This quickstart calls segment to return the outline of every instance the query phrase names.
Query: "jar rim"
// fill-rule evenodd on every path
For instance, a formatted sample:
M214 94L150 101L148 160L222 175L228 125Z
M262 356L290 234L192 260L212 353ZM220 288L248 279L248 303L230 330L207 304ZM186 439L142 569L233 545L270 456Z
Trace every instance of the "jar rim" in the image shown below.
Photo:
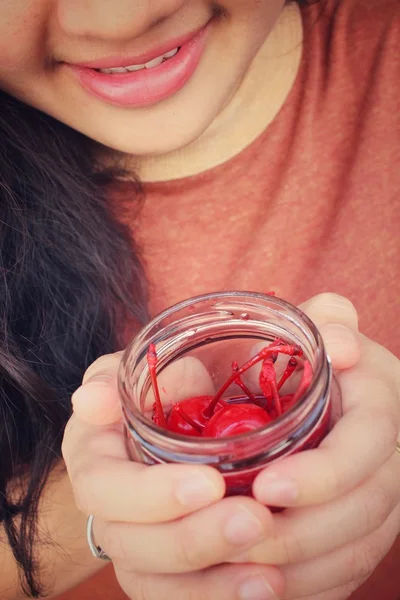
M121 397L124 402L123 412L130 428L129 416L131 416L155 436L154 441L170 440L175 442L185 449L198 449L202 446L216 450L226 446L228 440L233 443L239 443L272 435L293 420L307 414L307 407L324 369L326 370L327 376L325 389L328 394L332 376L331 362L326 352L322 337L313 321L300 309L287 301L272 295L248 291L224 291L205 294L192 297L179 302L161 312L152 319L128 345L123 354L118 373L118 384ZM146 417L135 405L128 407L125 401L127 393L124 387L124 372L126 359L135 347L140 348L149 333L153 330L166 318L196 303L202 303L212 300L236 299L247 299L268 302L278 309L286 309L299 318L307 328L320 354L311 384L301 399L290 409L273 421L258 429L249 432L233 435L228 438L194 437L179 434L165 429L157 425Z

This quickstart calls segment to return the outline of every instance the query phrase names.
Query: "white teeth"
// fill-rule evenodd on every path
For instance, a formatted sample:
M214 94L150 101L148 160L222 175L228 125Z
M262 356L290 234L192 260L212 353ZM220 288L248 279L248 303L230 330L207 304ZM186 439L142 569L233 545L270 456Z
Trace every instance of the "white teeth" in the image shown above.
M126 67L127 70L131 72L141 70L145 68L145 65L143 64L141 65L134 65Z
M165 57L161 56L150 61L145 64L145 68L150 69L159 65L163 62L164 58Z
M164 58L170 58L174 56L178 52L178 48L176 48L170 51L165 54L164 53Z
M113 68L99 69L99 71L106 74L110 74L132 72L141 70L145 68L150 69L159 65L166 59L171 58L177 54L179 48L175 48L167 53L152 60L144 64L127 66L128 67Z
M109 74L116 73L126 73L127 71L127 69L123 67L119 68L115 68L103 69L101 71Z

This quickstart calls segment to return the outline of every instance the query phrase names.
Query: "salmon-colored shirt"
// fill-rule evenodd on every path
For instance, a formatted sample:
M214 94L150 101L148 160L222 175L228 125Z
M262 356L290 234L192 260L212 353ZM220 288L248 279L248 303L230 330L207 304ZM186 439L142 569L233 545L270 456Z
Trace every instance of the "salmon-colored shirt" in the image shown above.
M369 336L400 355L400 4L398 0L328 0L303 11L305 43L301 65L296 81L284 105L270 126L246 149L223 165L187 179L145 185L146 201L139 215L125 203L123 218L135 226L135 237L142 250L151 291L151 312L155 313L184 298L216 290L241 289L260 291L275 290L278 295L296 304L320 292L334 291L351 299L359 311L361 328ZM396 600L400 593L398 570L400 547L389 555L370 581L354 595L354 600ZM61 600L118 600L126 597L118 589L110 568L76 590L63 596Z
M306 44L297 81L279 114L259 139L230 161L205 173L181 180L146 185L147 195L136 230L136 238L142 247L151 288L151 307L153 314L177 301L196 294L225 289L271 290L295 304L323 291L334 291L350 298L359 310L363 330L371 337L400 354L400 336L393 324L400 321L400 7L399 1L371 0L336 0L321 11L319 4L309 13L304 26Z

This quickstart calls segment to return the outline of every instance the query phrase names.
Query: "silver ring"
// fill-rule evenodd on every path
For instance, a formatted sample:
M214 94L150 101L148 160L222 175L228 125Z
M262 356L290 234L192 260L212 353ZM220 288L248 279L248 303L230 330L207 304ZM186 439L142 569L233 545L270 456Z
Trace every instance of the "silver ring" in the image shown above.
M93 532L93 527L94 515L89 515L87 522L87 531L86 529L87 537L87 541L90 549L94 557L102 560L111 562L112 560L102 548L95 543Z

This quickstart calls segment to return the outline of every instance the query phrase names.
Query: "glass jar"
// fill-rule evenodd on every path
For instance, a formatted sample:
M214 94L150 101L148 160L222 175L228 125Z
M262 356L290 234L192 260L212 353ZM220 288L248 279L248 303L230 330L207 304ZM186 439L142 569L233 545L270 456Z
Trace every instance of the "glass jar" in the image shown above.
M133 460L149 464L162 463L210 464L223 474L227 487L227 494L250 494L252 481L262 468L293 453L318 446L340 416L341 409L340 392L332 373L331 365L318 330L306 315L291 304L272 296L248 292L223 292L196 297L182 302L161 313L134 338L124 353L119 374L119 382L129 453ZM232 360L243 361L253 355L255 346L263 347L277 338L300 346L313 368L313 379L308 390L299 402L280 417L260 429L231 437L219 438L191 437L173 433L154 424L151 419L152 393L150 374L147 362L147 352L150 344L155 344L158 358L157 375L163 395L163 403L171 404L188 397L200 396L212 386L211 395L232 375ZM192 382L187 380L188 373L192 373ZM228 389L225 396L232 397L232 392Z

